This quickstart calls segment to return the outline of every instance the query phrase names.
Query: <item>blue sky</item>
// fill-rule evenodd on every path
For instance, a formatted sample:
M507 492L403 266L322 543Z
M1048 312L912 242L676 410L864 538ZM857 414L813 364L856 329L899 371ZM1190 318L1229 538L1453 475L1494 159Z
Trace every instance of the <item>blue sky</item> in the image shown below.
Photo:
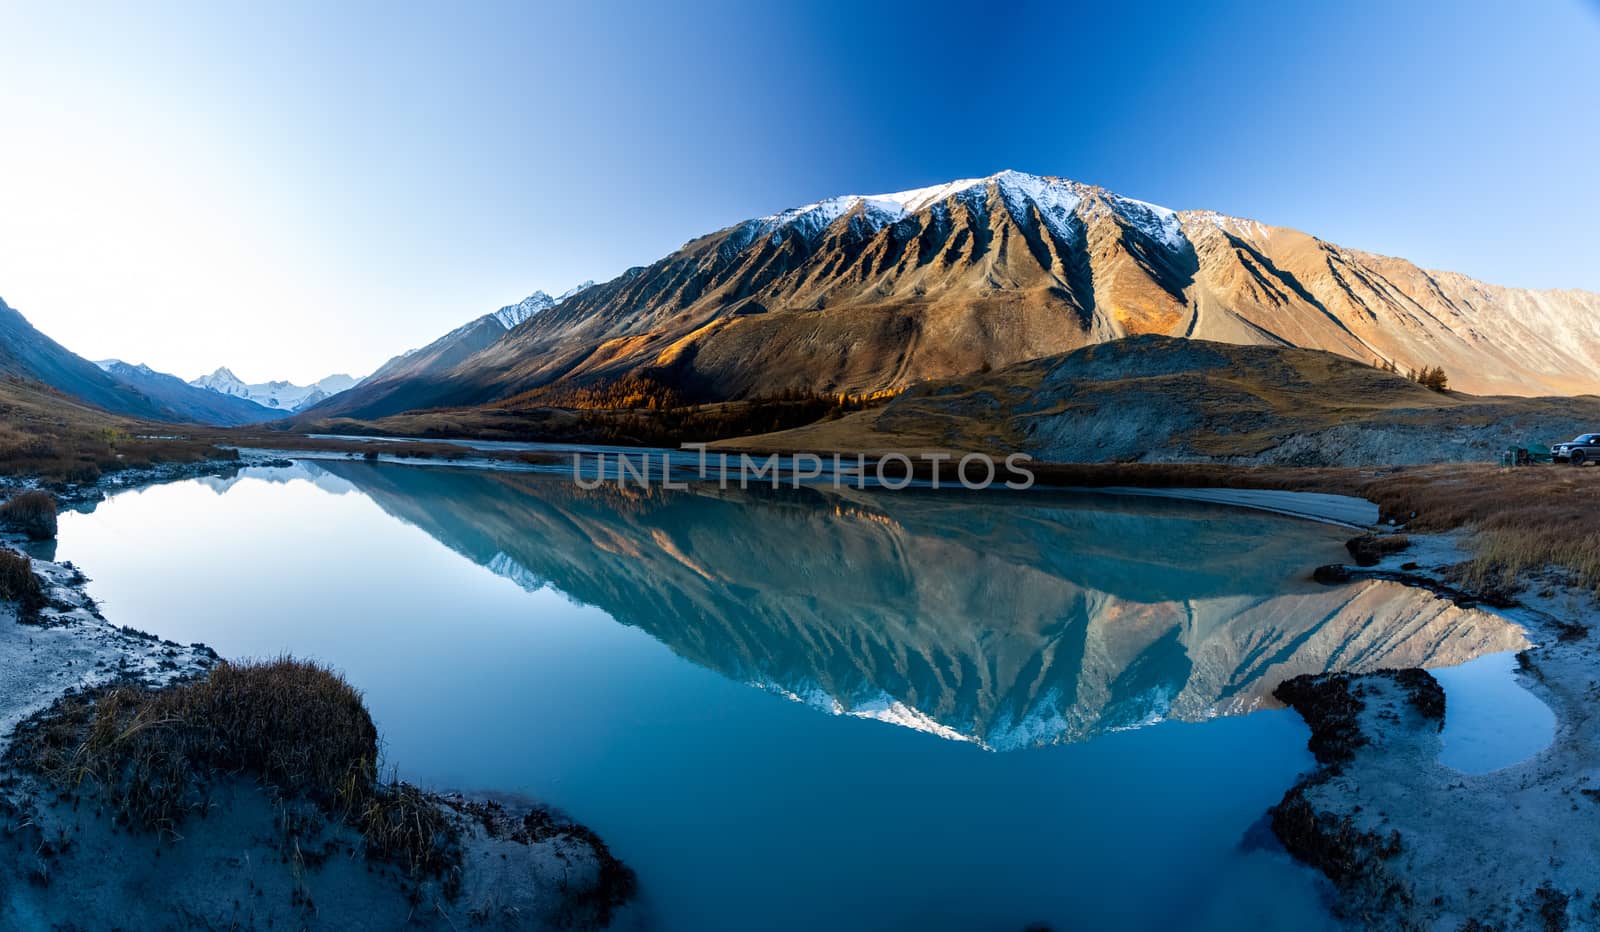
M1174 208L1203 207L1297 227L1331 240L1514 286L1600 288L1594 236L1600 192L1600 4L1572 0L1512 5L1464 0L1432 3L992 4L462 4L5 4L0 14L0 295L74 350L95 358L114 355L190 377L225 363L249 380L356 372L541 287L552 292L656 259L703 231L833 194L893 191L1010 168L1071 177Z

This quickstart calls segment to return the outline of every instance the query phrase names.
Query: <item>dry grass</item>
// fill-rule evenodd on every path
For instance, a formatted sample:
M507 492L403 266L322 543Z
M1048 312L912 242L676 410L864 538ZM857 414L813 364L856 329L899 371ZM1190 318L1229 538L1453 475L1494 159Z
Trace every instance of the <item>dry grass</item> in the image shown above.
M186 816L205 808L209 783L221 774L248 774L271 783L286 795L306 797L331 810L352 807L370 793L375 781L378 736L357 692L338 676L314 664L286 659L260 664L221 664L203 679L162 690L123 686L67 698L28 735L29 755L37 768L69 787L92 781L120 821L140 830L173 832Z
M1468 581L1477 585L1510 586L1520 574L1550 566L1565 570L1584 586L1600 589L1600 470L1560 466L1511 468L1484 466L1432 466L1398 471L1357 485L1356 493L1377 503L1383 515L1419 532L1471 529L1474 560L1468 571Z
M43 590L38 578L33 572L30 557L0 548L0 601L16 602L24 616L36 611L45 602Z
M209 443L173 425L153 425L113 415L32 382L7 377L0 380L0 475L29 475L53 482L90 483L105 473L169 462L194 462L223 455Z
M441 877L446 896L453 899L460 891L462 855L458 831L437 804L421 791L407 784L396 782L377 787L366 797L350 821L362 833L367 857L398 866L408 878L415 881L428 877Z
M0 526L21 532L32 540L52 540L57 534L57 517L58 505L54 497L47 492L34 490L20 493L0 506Z
M398 865L412 880L440 876L447 896L459 890L460 851L456 831L438 807L422 793L402 784L381 784L377 779L378 735L359 693L338 675L314 663L285 658L263 663L221 663L202 679L158 690L126 685L65 697L46 713L19 727L8 759L44 775L67 792L84 787L95 789L116 820L134 830L175 834L187 816L204 812L216 781L243 775L269 785L285 800L307 800L327 815L361 833L368 858Z

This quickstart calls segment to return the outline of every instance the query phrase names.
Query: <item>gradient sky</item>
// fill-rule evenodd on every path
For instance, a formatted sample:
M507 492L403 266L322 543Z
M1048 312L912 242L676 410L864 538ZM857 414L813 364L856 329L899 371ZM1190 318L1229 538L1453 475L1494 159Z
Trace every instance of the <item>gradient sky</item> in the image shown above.
M1010 168L1073 178L1178 209L1202 207L1301 228L1327 239L1514 286L1600 288L1600 6L1591 0L1307 3L871 4L860 3L568 4L65 4L39 1L0 4L0 296L70 348L90 358L115 356L191 377L225 363L249 381L356 373L539 288L554 292L655 260L700 233L833 194L895 191Z

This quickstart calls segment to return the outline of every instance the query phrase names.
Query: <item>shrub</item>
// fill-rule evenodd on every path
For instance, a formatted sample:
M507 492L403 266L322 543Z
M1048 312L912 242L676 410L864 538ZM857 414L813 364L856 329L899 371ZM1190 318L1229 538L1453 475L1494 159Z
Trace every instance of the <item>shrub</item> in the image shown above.
M43 590L37 577L32 570L31 561L27 556L0 548L0 600L17 602L25 614L37 610L44 602Z
M1389 535L1381 536L1370 534L1365 534L1346 541L1346 547L1357 564L1364 567L1377 565L1384 557L1403 551L1409 547L1409 538L1404 535Z
M1416 376L1416 381L1423 386L1437 392L1445 392L1448 388L1448 378L1444 370L1440 367L1424 367Z

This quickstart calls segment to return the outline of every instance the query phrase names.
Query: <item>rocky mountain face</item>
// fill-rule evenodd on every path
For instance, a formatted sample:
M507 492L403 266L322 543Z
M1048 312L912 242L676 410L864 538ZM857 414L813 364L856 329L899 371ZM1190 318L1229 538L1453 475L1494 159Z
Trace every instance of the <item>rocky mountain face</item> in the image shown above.
M870 392L1024 361L1133 335L1160 334L1240 343L1325 349L1358 361L1409 369L1443 365L1456 388L1473 393L1533 395L1600 391L1600 295L1576 291L1539 292L1493 286L1454 273L1430 272L1405 261L1343 248L1297 231L1202 211L1175 212L1074 181L1010 172L888 195L839 197L750 221L695 239L670 256L559 301L454 365L369 382L319 413L374 417L414 407L484 403L557 381L594 382L633 373L651 376L699 398L736 398L788 389Z
M262 383L246 383L226 367L220 367L212 373L193 380L188 385L226 396L247 400L272 412L279 417L308 408L354 387L360 380L346 374L332 375L306 386L296 385L284 379Z
M98 361L96 365L121 383L132 387L158 403L183 420L220 426L234 426L263 422L283 417L284 412L264 407L248 399L198 388L173 375L156 371L145 365L135 365L114 359Z

